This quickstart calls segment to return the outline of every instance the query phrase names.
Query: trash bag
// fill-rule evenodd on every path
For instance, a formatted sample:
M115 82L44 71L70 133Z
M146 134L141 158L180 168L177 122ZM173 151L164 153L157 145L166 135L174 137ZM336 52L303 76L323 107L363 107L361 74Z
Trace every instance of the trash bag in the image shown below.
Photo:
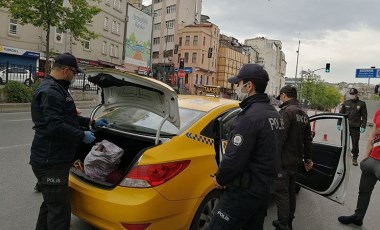
M99 179L97 180L105 181L107 176L112 172L118 169L118 166L122 157L124 153L124 150L112 143L106 140L102 140L104 141L99 142L94 145L89 153L86 157L84 161L84 168L85 174L94 179Z

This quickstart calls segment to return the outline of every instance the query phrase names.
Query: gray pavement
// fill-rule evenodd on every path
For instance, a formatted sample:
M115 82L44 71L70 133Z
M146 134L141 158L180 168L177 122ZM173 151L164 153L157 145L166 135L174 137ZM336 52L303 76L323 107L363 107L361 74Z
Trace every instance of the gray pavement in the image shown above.
M40 204L42 200L41 194L33 192L33 190L36 180L28 163L29 159L31 142L33 137L32 123L30 116L30 112L19 112L15 113L0 113L0 160L1 164L0 171L0 230L34 229ZM294 229L299 230L322 230L353 229L374 230L379 229L380 223L377 207L380 206L380 196L379 185L376 185L363 227L344 226L338 223L336 218L340 215L345 215L352 214L355 209L360 175L360 171L359 167L351 167L349 184L345 204L341 205L304 189L301 190L297 198L297 205L296 218L294 222ZM71 229L76 230L94 230L95 228L73 216ZM271 204L265 223L265 229L270 230L274 229L271 225L272 220L276 219L276 209L274 204ZM370 126L367 130L361 137L360 147L363 151ZM82 109L83 115L89 115L92 110L86 109ZM335 129L335 126L330 128Z

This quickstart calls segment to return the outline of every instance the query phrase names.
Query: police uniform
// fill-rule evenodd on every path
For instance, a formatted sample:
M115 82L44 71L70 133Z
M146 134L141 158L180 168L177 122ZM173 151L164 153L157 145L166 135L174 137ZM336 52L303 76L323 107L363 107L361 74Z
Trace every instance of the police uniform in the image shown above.
M72 98L68 91L70 82L63 80L57 80L48 74L34 93L31 105L31 112L35 133L31 148L30 164L34 173L37 178L43 197L43 202L40 208L36 229L43 229L66 230L70 228L70 221L71 213L69 195L68 178L70 168L74 160L75 151L77 144L84 138L84 132L80 127L88 127L90 119L78 116L76 111L76 107Z
M284 93L290 97L294 97L280 105L280 113L283 119L285 129L283 139L281 158L281 171L279 172L275 181L275 193L274 193L277 205L277 212L278 220L273 222L273 225L278 229L291 229L296 207L296 200L295 185L297 169L302 162L302 158L306 163L312 159L312 143L311 128L308 115L304 112L296 98L297 96L297 91L295 87L289 85L283 87L280 91L280 93Z
M226 229L230 230L235 229L263 229L263 224L270 197L270 190L276 175L279 164L279 156L281 149L281 141L284 125L280 115L272 105L270 105L270 100L266 94L255 94L247 98L240 103L242 110L237 116L231 128L225 155L224 155L219 168L215 175L218 184L226 187L220 199L219 205L215 210L209 228L221 230ZM254 71L263 71L261 66L254 64L246 64L256 66L249 66L248 70L244 67L240 70L239 75L244 77L244 71L248 71L246 78L252 78L260 76Z
M366 102L362 101L356 96L355 99L351 99L344 101L340 109L340 113L347 114L349 122L349 131L351 138L352 143L352 147L351 152L353 156L353 160L356 161L359 153L360 128L366 129L367 117L367 113ZM357 95L358 93L357 89L351 88L349 92L351 96L352 95ZM337 125L341 125L341 121L339 120Z

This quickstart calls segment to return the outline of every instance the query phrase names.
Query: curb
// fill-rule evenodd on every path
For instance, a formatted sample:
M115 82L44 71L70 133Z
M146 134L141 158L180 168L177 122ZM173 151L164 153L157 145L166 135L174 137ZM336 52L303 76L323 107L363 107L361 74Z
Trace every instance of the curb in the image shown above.
M31 103L0 103L0 113L4 113L21 112L30 112L31 110ZM84 109L93 108L99 103L96 101L77 101L75 102L76 106L80 109Z

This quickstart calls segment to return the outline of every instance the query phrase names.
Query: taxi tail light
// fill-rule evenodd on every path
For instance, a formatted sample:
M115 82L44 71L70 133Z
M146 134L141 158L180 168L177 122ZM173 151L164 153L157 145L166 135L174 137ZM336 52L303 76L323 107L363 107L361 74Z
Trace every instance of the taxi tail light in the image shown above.
M151 223L139 224L135 224L121 223L121 224L125 229L132 230L144 230L151 225Z
M142 165L135 165L119 185L124 187L143 188L154 187L162 184L168 181L180 173L190 164L190 160L184 160L186 161L181 161L165 163L160 164Z

